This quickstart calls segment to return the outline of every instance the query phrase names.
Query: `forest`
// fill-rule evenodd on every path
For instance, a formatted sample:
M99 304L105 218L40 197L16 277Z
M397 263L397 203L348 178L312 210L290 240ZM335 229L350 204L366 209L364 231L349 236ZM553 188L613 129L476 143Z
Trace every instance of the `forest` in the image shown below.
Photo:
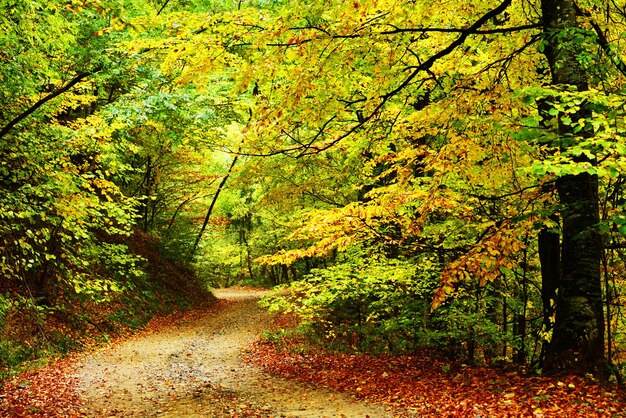
M297 326L266 337L280 345L294 339L331 352L402 356L432 350L458 364L512 367L525 373L584 375L622 387L626 361L626 5L618 0L493 0L440 2L375 0L0 0L0 379L12 376L28 363L109 341L115 335L143 327L154 315L212 303L211 289L235 285L276 288L260 302L265 309L297 319Z

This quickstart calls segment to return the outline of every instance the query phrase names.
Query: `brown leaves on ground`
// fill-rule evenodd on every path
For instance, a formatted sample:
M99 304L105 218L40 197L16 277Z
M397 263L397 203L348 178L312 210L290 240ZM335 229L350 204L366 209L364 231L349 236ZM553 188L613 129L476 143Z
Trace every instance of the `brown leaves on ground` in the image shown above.
M515 372L509 372L483 367L452 367L429 352L411 356L331 354L315 350L278 349L270 342L259 342L248 352L248 360L271 374L353 394L357 398L385 404L399 411L402 416L494 417L498 416L533 417L610 417L626 416L626 398L623 392L607 388L585 378L573 376L559 378L539 377L524 377Z
M23 417L78 417L83 416L79 413L80 399L79 394L75 391L72 379L68 377L71 373L75 361L74 357L69 357L35 371L26 371L0 387L0 417L8 417L16 418Z
M496 370L484 367L471 367L450 365L429 351L410 356L334 354L309 349L302 350L300 345L290 345L288 340L281 343L281 350L269 342L259 342L252 347L248 354L248 360L272 374L352 394L354 397L387 405L401 416L496 417L500 416L531 417L615 417L626 416L626 402L624 392L602 386L592 380L574 376L558 378L538 377L523 377L513 371ZM83 417L80 411L81 399L71 378L78 355L73 355L37 370L24 372L12 380L0 383L0 417ZM151 333L219 311L231 302L221 301L211 308L188 311L154 319L142 333ZM230 416L263 416L264 412L251 405L226 399Z

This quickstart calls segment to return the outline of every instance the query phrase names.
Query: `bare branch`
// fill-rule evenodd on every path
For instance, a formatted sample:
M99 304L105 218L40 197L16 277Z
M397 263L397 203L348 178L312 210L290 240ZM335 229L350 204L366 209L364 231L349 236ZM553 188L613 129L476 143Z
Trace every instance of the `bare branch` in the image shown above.
M386 25L394 28L390 30L383 30L377 34L387 35L403 33L420 33L420 34L432 32L441 33L464 33L468 29L456 28L435 28L431 27L417 28L400 28L393 25ZM514 27L499 28L482 30L474 30L471 34L499 34L515 32L540 28L541 24L531 24Z
M66 92L84 79L100 71L103 67L99 67L91 71L78 74L64 86L50 93L38 101L22 113L9 122L0 132L0 139L2 138L18 124L32 114L42 106L48 102Z
M622 74L626 76L626 63L622 61L618 54L614 52L604 33L598 24L592 19L590 13L582 10L575 2L574 4L577 14L584 16L589 18L589 22L594 30L598 39L598 43L609 59Z

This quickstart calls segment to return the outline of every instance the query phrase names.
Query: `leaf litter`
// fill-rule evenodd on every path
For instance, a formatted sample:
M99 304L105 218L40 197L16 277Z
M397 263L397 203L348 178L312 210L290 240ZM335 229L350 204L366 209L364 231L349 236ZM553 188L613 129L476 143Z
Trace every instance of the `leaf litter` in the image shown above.
M0 385L0 417L119 417L134 416L177 417L412 417L432 416L465 417L617 417L626 416L625 393L581 376L555 377L521 376L515 371L450 364L429 351L410 356L340 354L311 349L302 350L282 340L280 347L265 340L256 341L260 332L269 328L272 318L255 305L261 292L249 289L232 289L218 294L222 301L212 308L181 313L156 319L138 335L121 339L93 353L74 354L36 370L26 371ZM246 362L241 361L244 348Z
M626 394L617 388L604 386L592 379L579 376L548 377L544 376L523 376L513 370L450 364L435 353L427 350L415 355L377 355L333 353L311 348L304 348L299 337L290 342L288 338L277 344L273 341L257 341L248 353L247 361L260 367L272 375L320 386L349 394L358 399L362 399L388 406L398 416L419 417L626 417Z

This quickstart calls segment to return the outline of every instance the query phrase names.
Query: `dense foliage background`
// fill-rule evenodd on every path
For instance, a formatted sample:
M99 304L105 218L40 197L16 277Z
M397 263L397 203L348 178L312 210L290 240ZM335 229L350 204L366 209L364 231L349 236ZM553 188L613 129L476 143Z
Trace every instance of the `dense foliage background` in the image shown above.
M434 347L463 362L513 362L534 368L580 370L621 378L626 340L623 309L626 218L624 214L624 30L626 11L613 1L564 1L396 2L381 0L354 1L71 0L0 2L0 371L46 351L75 347L81 333L108 335L115 323L140 324L168 300L206 299L208 287L241 284L288 287L264 301L269 308L294 313L302 322L298 332L331 349L400 353Z

